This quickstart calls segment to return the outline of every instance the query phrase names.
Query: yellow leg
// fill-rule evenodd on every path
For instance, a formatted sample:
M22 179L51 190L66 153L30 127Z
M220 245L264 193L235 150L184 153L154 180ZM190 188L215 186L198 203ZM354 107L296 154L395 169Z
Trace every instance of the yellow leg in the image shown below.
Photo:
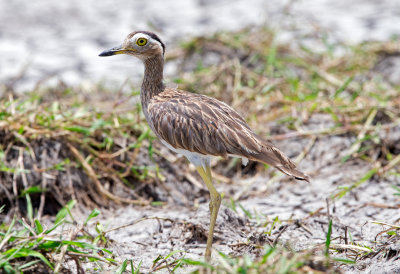
M210 193L210 198L211 198L209 206L210 210L210 223L205 254L205 257L207 261L211 259L211 251L213 240L213 236L216 220L220 206L221 202L221 196L214 187L212 183L212 179L210 167L208 164L205 168L202 166L197 166L196 168L198 172L202 178L208 189Z

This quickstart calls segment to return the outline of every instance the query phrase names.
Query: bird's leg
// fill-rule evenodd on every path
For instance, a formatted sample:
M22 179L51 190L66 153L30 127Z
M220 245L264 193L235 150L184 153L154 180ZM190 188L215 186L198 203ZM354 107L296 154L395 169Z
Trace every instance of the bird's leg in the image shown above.
M202 178L208 189L210 193L210 198L211 198L209 206L210 210L210 223L205 254L206 261L211 259L211 251L213 240L213 236L216 220L220 206L221 202L221 195L217 191L212 183L212 179L210 166L206 165L205 167L201 166L197 166L196 168L198 172Z

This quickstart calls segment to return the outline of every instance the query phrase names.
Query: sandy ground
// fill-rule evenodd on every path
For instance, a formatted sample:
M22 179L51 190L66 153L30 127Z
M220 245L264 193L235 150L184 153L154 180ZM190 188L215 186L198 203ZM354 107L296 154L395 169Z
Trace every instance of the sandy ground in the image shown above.
M142 73L136 60L125 60L121 58L107 59L107 65L97 56L102 50L121 43L123 38L131 31L139 29L149 29L157 31L170 48L181 41L197 35L211 34L216 31L237 30L247 26L265 24L277 29L282 39L303 39L310 33L327 32L332 39L353 43L368 40L386 40L400 34L400 2L395 0L352 1L340 0L285 1L273 0L265 1L261 0L231 1L224 0L146 1L117 1L105 0L100 3L94 0L82 1L73 0L64 2L45 0L32 2L25 0L15 0L0 2L0 82L8 84L20 77L16 88L21 91L33 88L40 80L42 85L52 85L61 80L70 85L82 85L102 81L108 85L118 86L130 76L131 81L138 82ZM172 66L166 70L170 75L174 75L176 68Z

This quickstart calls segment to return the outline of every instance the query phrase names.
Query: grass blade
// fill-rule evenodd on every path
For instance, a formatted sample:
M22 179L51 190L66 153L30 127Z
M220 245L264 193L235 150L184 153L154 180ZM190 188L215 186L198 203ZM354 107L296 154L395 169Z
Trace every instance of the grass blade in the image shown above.
M182 262L188 265L201 266L209 269L213 269L213 266L203 261L196 260L185 258L184 258L180 260L182 261Z
M60 222L60 221L66 217L66 216L70 211L76 203L76 201L75 200L71 200L57 213L55 221L56 224Z
M36 233L39 234L43 232L43 227L40 222L40 221L36 219L34 220Z
M329 257L329 250L331 242L332 226L332 220L329 220L328 232L327 233L325 247L326 247L325 250L325 256L328 257Z
M128 259L125 259L121 265L115 272L117 274L121 274L125 272L128 264Z
M100 212L96 207L89 215L84 223L84 225L88 225L86 224L93 218L99 215L100 213Z
M346 80L343 84L343 85L338 88L335 92L333 97L336 99L348 86L353 80L354 78L354 76L351 76L346 79Z

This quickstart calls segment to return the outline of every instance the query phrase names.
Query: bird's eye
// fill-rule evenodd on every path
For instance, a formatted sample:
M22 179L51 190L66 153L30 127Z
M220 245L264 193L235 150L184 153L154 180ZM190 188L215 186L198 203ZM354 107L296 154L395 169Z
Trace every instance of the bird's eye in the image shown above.
M136 43L138 46L145 46L147 43L147 39L145 38L139 38Z

